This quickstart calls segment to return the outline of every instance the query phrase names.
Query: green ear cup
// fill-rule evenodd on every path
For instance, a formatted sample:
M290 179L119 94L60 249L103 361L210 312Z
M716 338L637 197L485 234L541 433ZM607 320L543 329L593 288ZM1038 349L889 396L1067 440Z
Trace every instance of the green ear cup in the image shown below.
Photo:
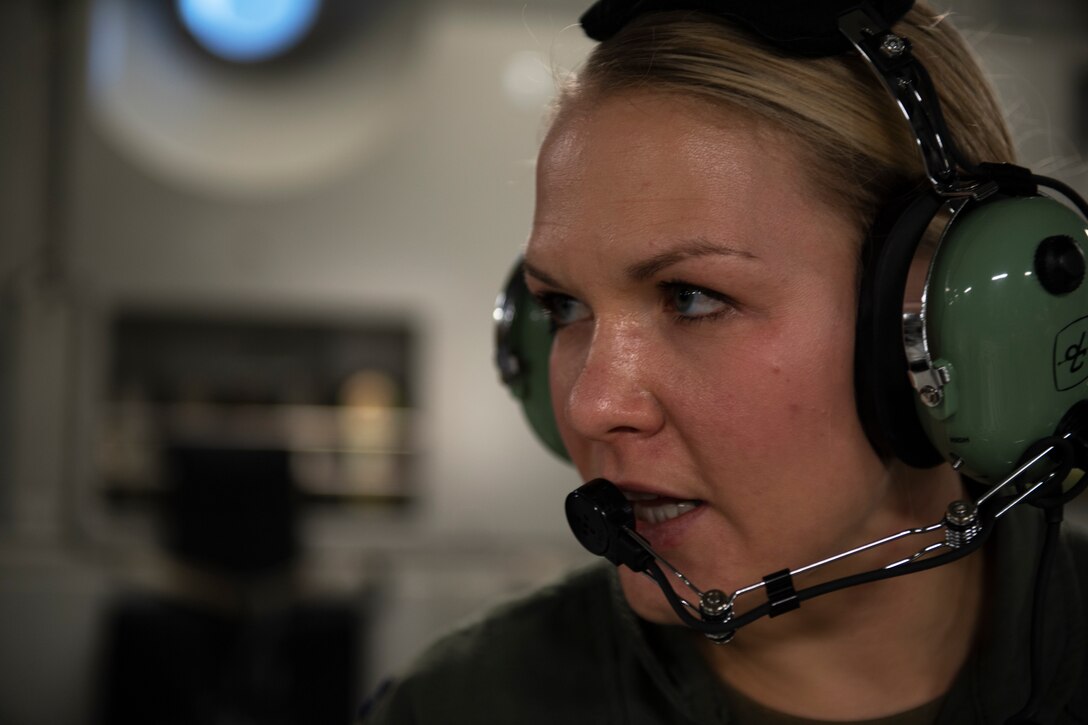
M1023 452L1036 441L1055 434L1061 419L1079 401L1088 399L1088 283L1083 282L1084 254L1088 241L1086 222L1070 209L1050 198L1038 196L1000 199L966 211L949 227L929 270L923 314L926 343L932 371L943 385L917 396L920 419L935 446L953 462L962 461L961 472L982 481L997 481L1014 470Z
M520 258L496 302L494 317L496 325L496 362L502 379L514 396L520 400L525 414L534 432L547 448L566 460L570 460L559 434L551 404L548 374L548 365L553 334L550 321L526 287Z

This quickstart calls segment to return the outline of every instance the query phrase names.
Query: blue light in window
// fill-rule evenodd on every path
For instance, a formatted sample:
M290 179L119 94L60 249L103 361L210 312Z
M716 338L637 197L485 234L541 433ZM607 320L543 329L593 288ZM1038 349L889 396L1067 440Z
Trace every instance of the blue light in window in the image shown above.
M228 60L240 62L255 62L269 59L288 50L298 43L312 27L321 5L321 0L177 0L177 10L183 23L201 45L214 54Z

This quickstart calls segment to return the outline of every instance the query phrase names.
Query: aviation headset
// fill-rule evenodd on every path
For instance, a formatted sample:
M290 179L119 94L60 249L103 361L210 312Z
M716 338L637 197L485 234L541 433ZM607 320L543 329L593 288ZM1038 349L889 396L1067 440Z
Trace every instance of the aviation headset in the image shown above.
M726 18L788 53L810 58L859 52L876 72L908 121L922 157L929 183L908 198L880 212L868 238L859 296L855 359L855 385L859 414L874 448L918 468L947 461L969 478L992 484L1010 473L1039 440L1072 433L1078 438L1076 468L1086 469L1084 432L1088 402L1088 286L1085 282L1088 204L1066 185L1009 164L971 164L961 156L948 132L929 75L912 54L909 41L889 31L910 8L914 0L785 0L771 4L738 0L599 0L582 16L583 29L592 40L608 40L639 14L669 10L699 11ZM535 435L556 454L568 459L551 408L547 369L552 336L549 320L526 289L519 260L496 304L496 360L502 380L519 400ZM934 223L944 223L920 296L908 300L907 277L925 232ZM1058 192L1074 203L1082 214L1038 191L1041 186Z

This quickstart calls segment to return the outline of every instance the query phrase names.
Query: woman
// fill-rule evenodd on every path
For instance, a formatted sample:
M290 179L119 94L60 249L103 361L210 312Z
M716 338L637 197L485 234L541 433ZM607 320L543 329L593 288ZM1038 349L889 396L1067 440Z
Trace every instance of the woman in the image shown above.
M940 520L949 501L972 497L950 465L914 469L888 454L859 419L855 398L854 349L860 267L866 236L881 206L926 181L914 138L876 78L856 54L815 59L786 55L728 20L696 11L637 14L597 47L574 84L564 90L539 158L536 214L524 261L525 282L555 326L549 367L552 407L564 447L584 480L607 478L631 501L639 535L693 581L732 592L781 567L819 560L895 532ZM369 722L801 722L1004 722L1033 700L1039 722L1084 722L1088 714L1083 618L1085 546L1068 541L1056 555L1040 652L1030 655L1031 596L1042 525L1038 512L1017 510L979 553L919 574L872 583L811 600L787 617L759 620L722 646L683 629L655 583L626 568L585 572L438 644L396 689L379 699ZM953 139L969 162L1013 160L1011 144L992 94L959 36L945 20L920 3L895 26L933 77ZM875 568L919 549L913 539L870 551L824 568L817 580Z

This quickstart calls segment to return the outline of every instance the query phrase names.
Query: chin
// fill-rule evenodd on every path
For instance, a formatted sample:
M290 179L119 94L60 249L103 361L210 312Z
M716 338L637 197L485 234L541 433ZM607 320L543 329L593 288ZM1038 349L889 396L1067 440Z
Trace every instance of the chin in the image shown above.
M657 584L643 574L634 572L626 567L619 567L619 573L620 583L626 600L633 611L641 618L654 624L673 625L681 623L679 618L668 603ZM690 592L678 592L681 597L689 601L692 596Z

